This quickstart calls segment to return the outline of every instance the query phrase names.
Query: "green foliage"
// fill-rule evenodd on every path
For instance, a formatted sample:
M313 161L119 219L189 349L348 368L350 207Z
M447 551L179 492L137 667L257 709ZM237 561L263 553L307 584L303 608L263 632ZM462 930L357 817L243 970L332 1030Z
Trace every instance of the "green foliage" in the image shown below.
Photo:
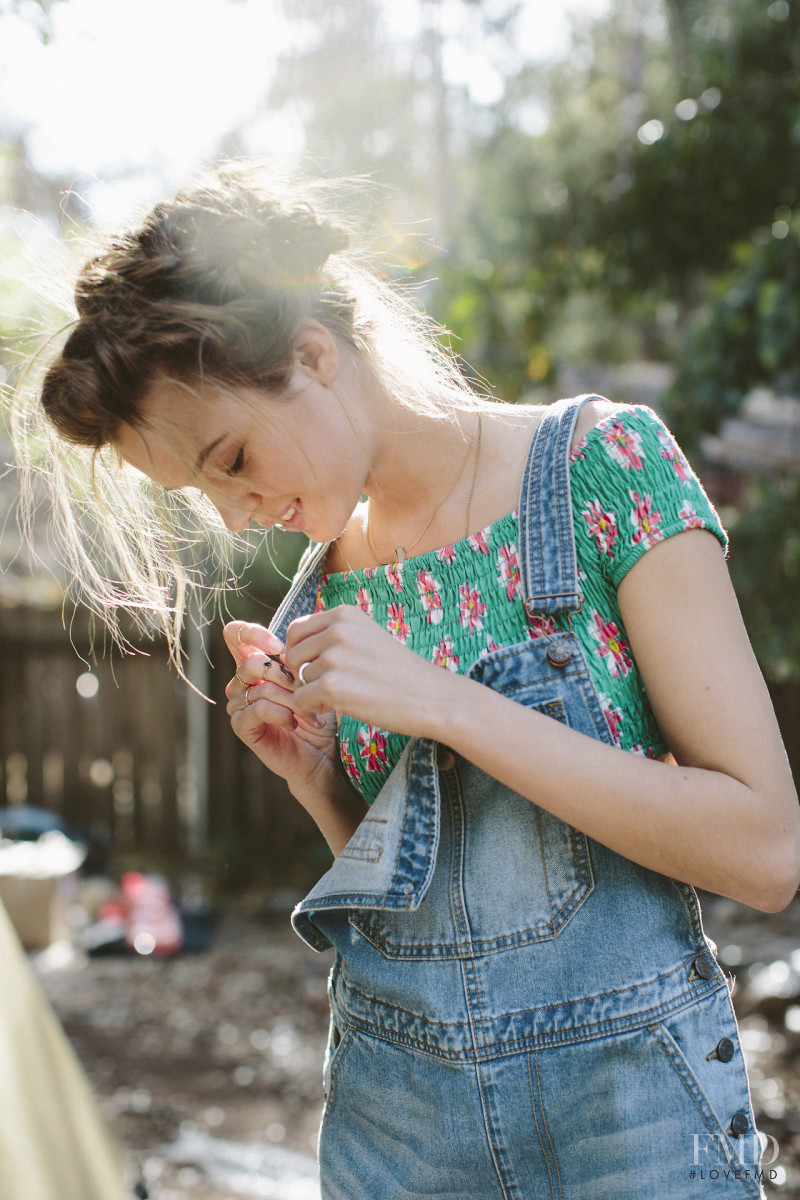
M731 571L747 627L757 656L768 678L775 681L800 680L800 623L797 611L797 598L800 593L800 474L784 474L771 480L757 479L751 481L738 519L731 529Z
M647 116L662 123L663 134L650 146L632 138L618 163L630 185L591 215L594 236L608 245L608 265L614 285L626 291L659 287L682 298L693 295L699 275L726 269L732 246L773 220L776 206L794 206L800 196L800 6L787 4L785 20L769 16L776 6L748 1L710 8L725 19L717 28L728 31L725 37L697 24L687 46L696 87L694 95L680 95L681 79L673 79L660 96L652 98Z
M386 241L406 255L405 268L433 315L454 332L454 348L508 401L556 390L562 366L658 359L676 367L667 416L690 451L738 411L756 384L788 396L800 392L800 0L614 0L603 18L575 20L571 50L555 63L526 62L514 38L520 0L461 0L460 7L427 0L419 28L398 35L390 0L284 0L286 14L298 30L296 48L284 56L270 92L269 106L301 117L311 164L338 175L367 174L384 186ZM800 611L795 612L797 480L762 480L745 491L735 532L732 562L758 651L773 677L799 676ZM492 104L474 102L466 83L453 83L446 69L448 55L475 55L504 72L505 93ZM250 567L251 593L276 599L283 582L261 550ZM13 263L20 249L18 230L0 227L1 247ZM20 313L28 302L6 281L2 311ZM399 230L421 214L431 218L411 247ZM20 321L1 318L3 333L13 335ZM419 251L426 240L447 239L425 255ZM289 574L294 544L280 567Z
M677 432L687 445L694 444L702 432L715 432L723 418L737 413L745 396L756 385L769 386L784 394L798 394L800 384L800 219L787 212L789 219L779 226L780 238L762 230L749 241L734 247L736 266L711 280L709 300L698 311L684 345L675 382L670 395L670 410Z

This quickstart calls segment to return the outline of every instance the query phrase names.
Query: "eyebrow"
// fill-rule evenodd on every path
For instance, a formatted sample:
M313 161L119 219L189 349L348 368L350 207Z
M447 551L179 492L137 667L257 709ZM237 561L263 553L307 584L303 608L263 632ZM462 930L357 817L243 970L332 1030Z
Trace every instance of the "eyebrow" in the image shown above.
M209 456L213 451L225 438L228 434L223 434L206 446L200 451L196 460L194 468L195 474L199 474L202 470Z

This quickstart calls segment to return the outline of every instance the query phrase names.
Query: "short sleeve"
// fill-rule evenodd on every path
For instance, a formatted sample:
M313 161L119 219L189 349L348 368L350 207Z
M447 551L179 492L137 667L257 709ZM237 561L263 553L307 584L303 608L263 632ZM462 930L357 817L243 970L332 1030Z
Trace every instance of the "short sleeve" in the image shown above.
M727 554L727 537L715 509L680 447L661 419L645 405L619 411L594 426L570 452L570 471L576 539L591 542L601 571L616 588L633 565L652 546L676 534L696 528L704 529L716 536Z

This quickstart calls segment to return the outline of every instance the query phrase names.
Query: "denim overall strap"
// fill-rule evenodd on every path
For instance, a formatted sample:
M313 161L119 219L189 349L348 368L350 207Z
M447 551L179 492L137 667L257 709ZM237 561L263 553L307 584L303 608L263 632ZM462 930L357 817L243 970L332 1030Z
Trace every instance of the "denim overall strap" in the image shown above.
M425 898L435 869L440 833L439 778L435 743L427 739L412 739L352 839L293 914L293 925L301 937L315 949L324 950L330 943L313 916L334 910L415 911ZM589 395L555 405L540 423L532 441L520 498L520 550L522 579L532 573L538 586L524 593L537 601L540 594L550 592L548 612L577 610L582 602L577 577L568 470L568 455L577 414ZM298 579L271 626L281 638L290 620L313 603L321 571L321 552L315 549L301 569ZM507 657L485 653L466 674L480 679L493 670L502 673ZM607 728L595 696L591 696L592 735L607 738ZM573 641L571 635L564 634L548 641ZM538 648L525 645L526 652L533 655Z
M289 625L295 618L313 613L325 559L330 543L312 543L301 558L296 577L289 591L279 606L269 626L270 631L285 642L286 634Z
M312 912L365 907L392 909L415 909L422 901L434 871L439 835L437 744L427 739L415 739L407 746L366 817L328 871L293 914L293 923L300 936L316 950L325 950L331 944L312 922ZM296 618L313 612L329 543L312 544L301 559L295 580L268 628L284 642L289 624ZM426 802L414 805L411 797L423 795Z
M519 502L520 566L525 604L529 617L579 611L583 595L578 581L569 472L569 453L579 412L587 401L603 398L592 393L556 403L550 407L535 431L523 479Z

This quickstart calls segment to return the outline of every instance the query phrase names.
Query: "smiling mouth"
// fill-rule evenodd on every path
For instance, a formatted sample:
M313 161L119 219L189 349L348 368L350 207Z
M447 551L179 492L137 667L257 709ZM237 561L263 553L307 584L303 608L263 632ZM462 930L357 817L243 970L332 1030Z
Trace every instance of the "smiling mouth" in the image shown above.
M277 528L282 529L287 527L292 521L298 512L299 504L299 499L289 505L280 513L275 521L271 523Z

